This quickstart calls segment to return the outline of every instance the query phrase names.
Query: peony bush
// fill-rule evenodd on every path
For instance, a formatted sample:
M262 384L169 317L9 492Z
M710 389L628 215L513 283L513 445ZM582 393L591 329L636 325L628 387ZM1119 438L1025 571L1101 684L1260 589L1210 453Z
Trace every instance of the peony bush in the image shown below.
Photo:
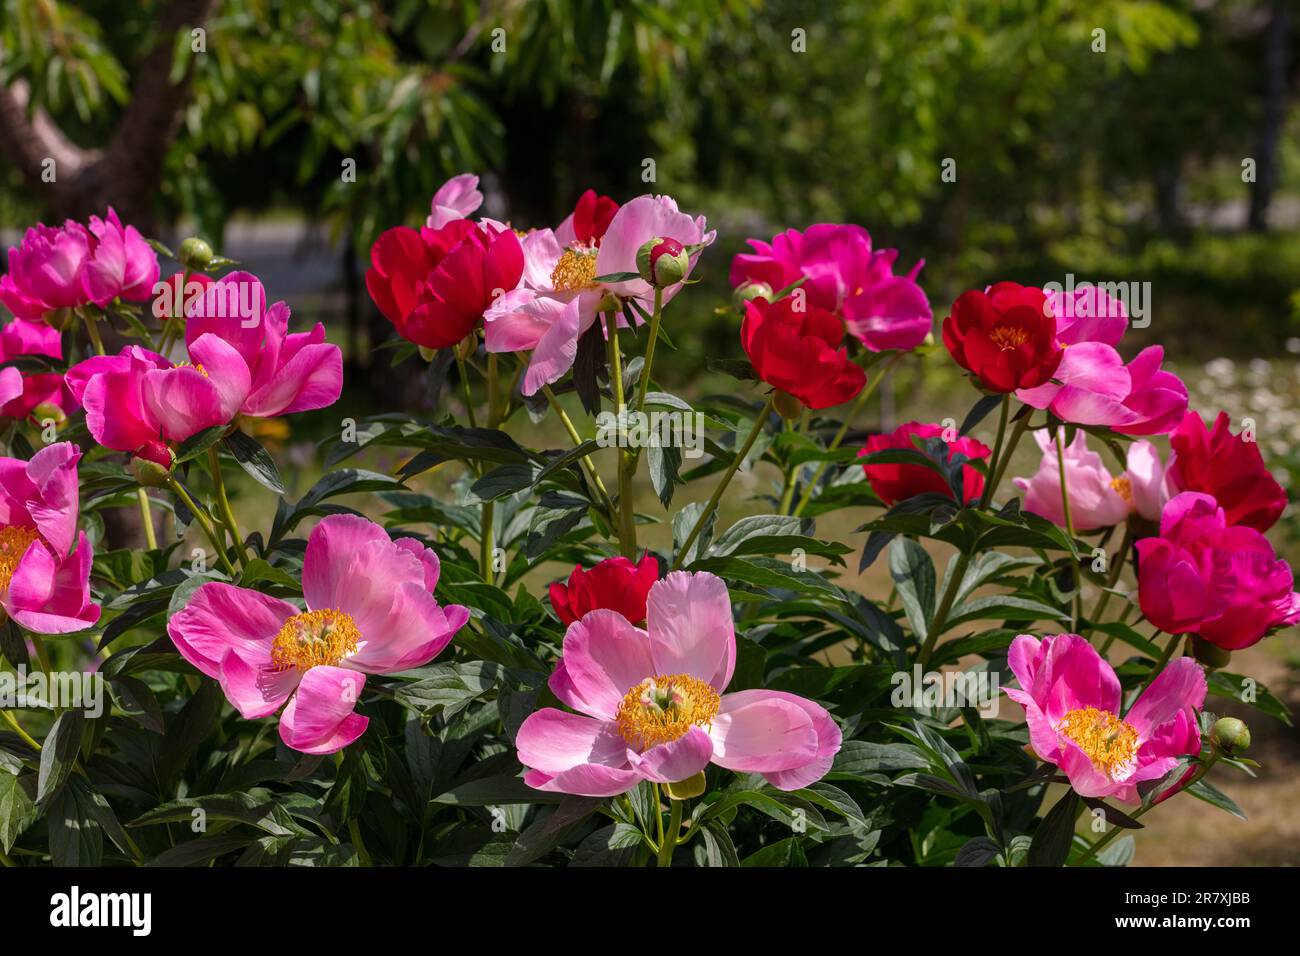
M326 470L295 496L260 439L278 419L331 414L344 389L343 355L321 324L300 323L255 277L193 238L174 253L116 216L28 229L0 282L0 405L7 447L0 464L0 864L29 865L800 865L1121 866L1140 853L1143 817L1170 798L1242 813L1211 779L1253 768L1243 711L1290 722L1280 702L1232 664L1232 654L1300 620L1292 572L1266 536L1288 503L1247 429L1233 432L1231 410L1189 408L1188 390L1154 346L1124 360L1125 305L1094 286L1059 292L1004 281L962 293L941 315L940 346L919 262L904 274L860 225L818 224L750 242L729 266L736 348L708 364L732 385L724 394L670 394L658 378L699 301L691 289L717 234L667 195L617 201L588 190L555 228L527 229L481 216L477 176L457 175L438 191L422 228L395 225L374 240L365 286L394 331L392 362L427 363L431 411L341 418L318 452ZM864 409L899 364L956 363L970 387L935 399L951 416L875 430ZM1037 449L1038 466L1015 474L1013 456ZM971 433L996 423L991 446Z

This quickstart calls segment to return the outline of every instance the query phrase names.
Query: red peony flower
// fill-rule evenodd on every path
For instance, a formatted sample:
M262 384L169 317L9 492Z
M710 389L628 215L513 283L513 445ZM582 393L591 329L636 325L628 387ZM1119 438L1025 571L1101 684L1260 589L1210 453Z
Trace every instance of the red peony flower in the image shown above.
M550 584L550 598L555 613L566 626L580 619L588 612L597 609L609 609L617 612L634 624L644 623L647 613L647 599L651 586L658 580L659 570L657 560L648 552L637 564L622 556L604 559L589 570L576 566L566 583L558 582Z
M523 252L518 238L512 230L462 219L450 221L440 229L397 227L382 234L371 249L372 268L366 274L367 287L378 308L405 339L430 348L443 348L456 344L472 332L496 297L517 287L523 270Z
M952 491L938 473L921 465L907 464L863 464L872 491L888 506L923 493L934 493L953 497ZM871 436L859 456L864 456L888 449L916 449L911 436L929 438L942 436L943 429L941 425L907 422L891 433ZM960 453L973 460L988 458L992 449L973 438L965 436L948 443L950 461L953 454ZM963 504L976 498L983 492L984 476L972 466L966 464L963 468Z
M1265 466L1257 444L1230 432L1227 412L1219 413L1212 429L1207 429L1199 413L1189 411L1171 435L1172 458L1167 469L1168 480L1174 492L1193 491L1213 496L1224 511L1228 524L1246 526L1265 532L1278 520L1287 503L1286 492Z
M1041 386L1051 379L1061 361L1063 351L1056 339L1056 319L1045 306L1046 297L1041 289L1002 281L984 291L972 290L964 293L957 299L943 325L943 342L958 364L972 373L983 388L1000 393Z
M810 409L822 409L841 404L855 397L866 384L866 373L850 359L843 345L844 323L829 311L807 304L802 312L794 309L795 297L788 297L773 304L761 297L745 303L746 313L741 332L742 344L759 378L780 391L793 396Z

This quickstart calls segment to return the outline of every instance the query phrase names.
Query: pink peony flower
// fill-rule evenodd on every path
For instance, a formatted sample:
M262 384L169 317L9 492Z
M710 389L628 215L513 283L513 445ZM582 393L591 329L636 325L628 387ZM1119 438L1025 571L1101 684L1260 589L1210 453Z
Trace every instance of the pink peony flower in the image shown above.
M481 206L484 198L478 187L480 177L470 174L460 174L450 179L437 190L431 202L431 213L426 220L427 228L437 230L455 220L466 219Z
M558 698L579 714L546 707L527 717L515 742L530 786L542 790L601 797L622 794L644 780L666 783L686 780L712 763L741 773L760 773L777 789L798 790L826 774L841 744L842 733L823 707L794 694L760 689L723 694L735 667L736 649L732 611L725 583L710 573L673 572L650 589L645 631L612 610L594 609L568 628L563 644L563 656L548 685Z
M81 272L81 286L89 300L102 308L115 297L135 302L151 299L160 274L160 267L155 251L134 227L122 225L115 211L109 207L106 221L92 215L89 222L89 231L92 236L89 255Z
M63 374L56 372L34 372L23 374L15 367L0 370L0 418L24 420L39 406L67 413L75 409L76 404L64 383ZM44 323L18 319L0 328L0 364L24 356L42 356L62 360L62 343L60 333Z
M248 273L233 273L205 287L202 295L189 304L185 335L191 362L179 364L139 346L129 346L116 356L96 356L75 365L66 375L67 384L87 413L87 426L97 443L111 449L133 451L149 440L181 442L206 428L231 423L236 416L269 417L326 407L337 400L343 383L341 349L324 341L323 324L306 333L287 333L289 310L282 301L266 308L262 283Z
M1162 369L1163 347L1146 347L1127 366L1114 347L1128 324L1123 304L1092 285L1067 294L1059 293L1048 295L1044 308L1057 319L1057 341L1064 346L1060 363L1050 382L1017 391L1019 400L1037 409L1048 409L1063 421L1083 425L1102 425L1121 433L1135 435L1168 434L1181 422L1189 404L1186 385L1174 374Z
M85 305L89 300L81 281L83 267L90 253L92 237L83 226L69 219L62 228L38 224L27 230L19 246L10 249L8 254L9 272L0 279L0 300L18 319L41 320L46 313L58 309Z
M101 608L90 600L89 577L93 559L92 548L84 532L77 531L79 500L77 464L81 454L71 442L60 442L43 447L30 461L0 457L0 605L5 613L23 627L38 634L61 634L87 629L99 619Z
M1151 521L1157 521L1165 499L1163 466L1153 445L1145 441L1133 442L1128 451L1128 470L1118 477L1112 477L1099 455L1088 448L1086 432L1079 431L1072 442L1064 447L1066 480L1074 529L1081 532L1110 527L1125 521L1134 512ZM1038 472L1030 478L1017 477L1012 480L1024 495L1023 509L1044 517L1061 527L1066 527L1060 484L1060 470L1055 441L1044 429L1033 433L1042 453Z
M688 248L711 245L717 233L707 230L704 217L693 218L679 210L671 197L645 195L617 208L603 234L598 234L600 207L589 211L594 220L590 227L575 214L558 230L541 229L523 237L524 269L518 288L499 297L484 314L485 346L489 352L533 352L521 386L525 395L533 395L545 384L556 382L571 368L576 357L578 340L595 322L601 302L611 295L635 299L648 313L653 306L653 289L641 278L598 283L597 276L639 272L635 256L643 243L654 238L672 238ZM662 302L668 303L682 287L680 283L662 290ZM578 228L590 229L591 242L584 242L578 235ZM701 250L697 248L689 257L693 269Z
M892 249L873 251L869 233L858 225L814 224L802 233L793 228L775 236L771 243L754 239L746 240L755 251L734 256L729 274L733 288L748 282L766 283L775 293L806 276L802 287L809 304L841 315L849 332L871 351L914 349L932 330L932 313L927 297L915 280L925 261L919 261L904 277L892 273L899 251Z
M1006 695L1024 707L1032 748L1039 758L1060 767L1080 796L1115 799L1132 804L1140 803L1139 783L1157 781L1175 768L1178 756L1200 752L1200 736L1195 710L1202 707L1207 690L1205 675L1193 658L1178 658L1167 665L1124 716L1120 717L1121 687L1114 670L1084 638L1069 633L1038 640L1028 634L1017 637L1011 645L1007 659L1021 689L1003 688Z
M425 664L443 650L470 615L459 605L439 606L432 593L438 581L440 564L435 552L406 537L393 542L383 528L357 515L335 515L324 518L309 535L302 576L306 610L260 592L217 582L203 584L168 624L168 632L182 657L207 676L219 681L228 701L247 719L266 717L284 708L279 721L280 738L291 748L305 753L328 754L346 747L365 731L369 719L354 712L368 674L396 673Z
M1224 511L1212 496L1185 491L1170 499L1160 519L1160 537L1140 539L1136 545L1139 561L1139 604L1148 621L1171 634L1192 632L1223 649L1234 650L1253 645L1275 629L1300 622L1300 595L1293 591L1293 571L1261 533L1245 525L1228 525Z

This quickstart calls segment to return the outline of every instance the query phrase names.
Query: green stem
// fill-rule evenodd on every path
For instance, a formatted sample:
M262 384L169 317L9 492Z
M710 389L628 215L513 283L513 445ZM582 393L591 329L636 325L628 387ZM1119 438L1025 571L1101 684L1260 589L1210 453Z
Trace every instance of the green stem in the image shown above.
M151 513L150 500L146 490L143 486L137 489L137 497L147 546L149 550L157 550L158 547Z
M52 671L51 660L46 646L42 637L38 634L29 631L27 635L30 640L35 650L39 665L46 678L48 684Z
M1058 460L1058 472L1064 519L1067 532L1072 541L1076 537L1068 491L1062 428L1057 428L1054 437ZM1078 623L1081 607L1081 585L1076 564L1075 592L1071 601L1071 633L1077 632Z
M481 576L489 583L495 583L495 574L493 568L493 553L495 549L494 527L495 501L484 501L481 509L480 566ZM494 430L498 425L497 411L498 407L499 374L498 359L497 353L489 353L487 372L488 402L488 427Z
M169 477L167 485L187 507L198 522L215 549L217 557L227 573L233 580L237 576L234 568L225 552L225 547L218 538L214 527L203 509L201 509L175 477Z
M656 849L662 848L665 841L661 805L660 785L656 782L652 782L652 808L655 816L657 836Z
M993 490L992 478L996 463L1001 459L1010 405L1010 393L1003 395L1000 408L999 423L994 446L992 459L990 461L990 469L980 503L980 508L985 511L991 502Z
M927 630L927 635L918 657L918 662L923 670L928 664L938 638L945 627L962 580L970 563L970 555L963 553L959 558L950 576L939 605Z
M361 866L368 867L372 867L373 863L363 839L357 818L353 817L348 822L349 832L353 845L356 849Z
M618 537L622 556L634 558L637 551L634 500L632 485L636 466L636 459L628 449L620 447L618 451ZM611 312L607 316L609 366L616 414L621 418L626 410L620 345L618 338L617 317Z
M82 311L81 313L92 345L97 355L102 356L106 354L104 345L97 326L97 320L87 311Z
M670 798L670 822L666 835L661 835L657 861L658 867L670 867L674 851L679 844L679 840L683 808L683 801Z
M1028 429L1033 412L1027 411L1015 424L1010 438L1002 452L998 457L990 480L986 485L985 492L982 502L982 507L987 507L992 504L993 498L1024 432Z
M556 413L575 447L581 446L583 441L573 422L567 414L549 385L543 385L542 390L552 409ZM589 479L603 498L609 515L612 520L615 509L611 498L590 457L585 455L580 460L588 475Z
M217 446L215 444L208 447L208 459L222 521L233 541L235 553L241 568L247 567L247 560L243 537L240 531L237 520L229 501L222 473Z
M460 352L460 345L454 346L455 355L463 396L467 411L467 416L471 427L478 427L472 397L466 363Z
M745 442L725 472L682 546L679 550L672 567L673 571L678 569L698 537L710 516L716 509L723 493L741 464L749 453L756 441L773 409L775 398L774 392L769 398L755 420L752 428Z
M19 737L35 750L39 753L42 749L42 745L25 731L17 721L15 717L7 710L0 710L0 715Z
M1182 634L1171 634L1170 639L1147 678L1132 699L1136 702L1156 678L1165 668L1182 640ZM1151 636L1153 641L1159 636L1159 630Z
M847 413L839 429L827 447L827 452L833 452L839 448L853 420L865 405L877 387L887 374L900 360L904 353L900 352L894 355L880 372L866 384ZM830 463L824 461L819 463L806 485L805 489L792 513L793 516L799 516L811 500L821 477Z
M3 866L7 868L13 868L17 866L11 858L0 849L0 866Z
M1112 591L1117 584L1132 543L1132 531L1126 524L1122 543L1118 555L1107 579L1107 584L1089 618L1090 630L1097 624L1101 622L1101 617L1107 607ZM1115 634L1107 637L1099 651L1103 658L1115 639Z
M655 287L653 309L649 330L649 337L646 347L638 391L637 411L644 411L650 380L650 375L653 364L656 344L658 339L662 315L662 289Z

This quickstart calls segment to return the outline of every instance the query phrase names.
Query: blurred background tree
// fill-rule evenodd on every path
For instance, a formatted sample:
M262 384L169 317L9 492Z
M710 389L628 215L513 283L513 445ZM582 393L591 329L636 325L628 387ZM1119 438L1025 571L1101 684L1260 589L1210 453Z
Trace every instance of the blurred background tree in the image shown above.
M385 226L422 219L431 193L450 173L484 172L491 213L526 227L557 222L588 185L622 200L650 188L671 193L726 227L710 273L722 295L725 260L745 236L817 220L859 221L909 262L926 257L925 284L939 310L959 289L997 278L1063 279L1064 273L1161 281L1161 315L1178 322L1187 296L1198 300L1194 333L1214 349L1228 328L1251 349L1274 348L1291 335L1288 314L1300 261L1294 188L1297 19L1288 0L629 0L82 0L0 0L0 152L10 161L0 174L0 227L99 211L111 202L129 219L165 229L180 222L219 243L231 220L278 218L327 225L341 249L337 280L353 315L366 308L359 278L367 247ZM642 180L645 160L655 160L655 183Z

